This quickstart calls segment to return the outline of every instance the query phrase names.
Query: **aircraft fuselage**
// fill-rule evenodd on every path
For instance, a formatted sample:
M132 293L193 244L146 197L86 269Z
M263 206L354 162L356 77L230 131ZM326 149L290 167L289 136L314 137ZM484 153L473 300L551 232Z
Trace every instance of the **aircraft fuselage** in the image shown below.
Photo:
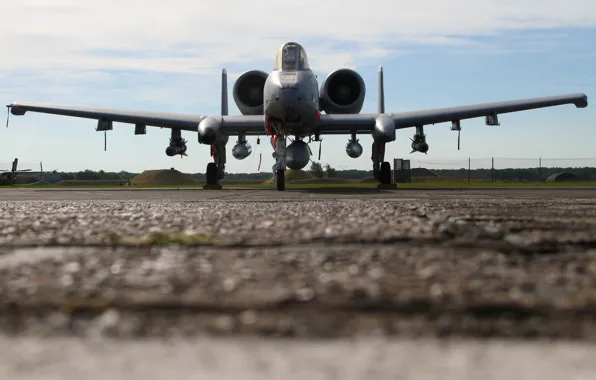
M309 164L312 152L308 144L312 141L321 141L319 136L344 134L350 136L345 149L348 157L357 158L362 155L363 149L356 136L362 132L372 137L371 156L374 177L384 185L391 184L391 165L385 158L385 144L396 140L396 129L415 128L411 144L412 152L427 153L429 149L423 126L439 123L451 122L451 130L461 132L460 120L484 117L486 125L499 125L497 114L570 104L582 109L587 106L587 96L583 93L515 100L386 114L384 102L383 69L379 66L378 79L378 112L360 115L366 95L366 86L361 75L349 68L337 69L327 75L320 85L310 66L306 51L297 42L287 42L278 50L272 71L248 70L236 79L233 90L233 98L242 116L230 116L228 110L227 71L222 70L221 114L217 116L187 115L157 112L119 110L91 107L15 102L9 105L12 115L23 115L29 111L93 119L97 120L96 130L104 133L112 128L114 122L135 123L135 135L145 134L147 125L171 129L170 143L166 151L167 156L186 155L186 140L181 137L182 130L196 131L198 143L210 146L213 161L207 165L206 178L208 188L221 186L218 181L225 177L226 147L230 136L237 134L238 138L232 150L234 158L241 160L253 153L246 135L268 135L274 150L272 155L275 160L273 167L274 179L278 190L285 190L285 169L302 170ZM16 159L11 175L16 174ZM321 144L318 144L320 161Z
M310 134L318 125L320 117L318 80L311 69L289 71L283 70L274 70L267 78L264 88L264 113L268 122L279 128L284 135L294 135L302 137Z

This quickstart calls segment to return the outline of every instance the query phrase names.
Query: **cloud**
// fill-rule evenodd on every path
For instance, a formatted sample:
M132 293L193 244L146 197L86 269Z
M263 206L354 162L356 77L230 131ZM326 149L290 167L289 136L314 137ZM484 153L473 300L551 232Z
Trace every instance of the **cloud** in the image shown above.
M293 40L304 44L312 65L319 75L340 67L362 68L361 73L374 79L375 69L362 66L377 66L404 55L417 55L396 69L413 76L412 66L427 58L438 66L451 64L441 61L443 52L499 54L552 51L564 44L566 53L583 54L588 62L591 52L574 41L565 35L565 30L596 26L596 0L475 0L429 1L369 0L361 2L303 0L286 4L261 0L252 1L128 0L18 0L3 8L0 14L0 98L5 102L20 100L201 114L219 112L220 69L226 67L229 73L229 91L239 73L249 69L272 70L276 51L283 42ZM15 127L2 131L3 151L9 157L22 156L23 162L41 159L53 168L111 167L115 170L175 165L187 171L204 171L204 166L209 159L208 148L196 143L196 136L185 135L193 144L190 160L171 159L163 154L169 131L156 129L132 141L131 126L117 126L110 136L108 153L103 153L102 136L94 132L95 122L87 120L31 114L24 118L13 118ZM238 161L228 158L228 168L233 171L255 171L258 160L257 152L263 152L263 170L270 170L273 161L268 143L263 139L250 160ZM397 109L424 107L416 98L435 104L440 98L426 94L415 96L417 88L402 87L390 91L409 95L394 99ZM324 154L334 164L344 163L344 136L325 138ZM446 93L445 102L471 102L469 98L454 98L453 92L433 87L434 93ZM407 151L410 132L401 132L399 141L391 149ZM350 166L370 168L370 157L364 153L360 160L350 161ZM366 107L376 110L376 99L372 91ZM584 89L591 79L583 77L578 86ZM230 112L238 114L230 93ZM565 77L561 86L567 91L569 80ZM441 141L441 130L437 128L435 141ZM437 67L423 66L426 70L441 71ZM363 144L368 150L370 141L363 137ZM442 147L437 143L432 150L439 153ZM406 77L399 80L406 87Z
M22 0L4 8L0 18L0 48L3 52L0 71L27 70L129 70L197 74L213 74L215 68L232 64L241 66L260 61L268 71L271 67L275 50L286 40L296 40L304 44L310 54L313 66L327 68L338 64L355 65L365 59L380 59L413 43L459 45L477 44L469 36L493 35L512 30L564 27L591 27L596 25L596 3L592 0L573 0L562 2L551 0L455 0L448 2L426 0L408 1L370 0L358 3L335 0L320 1L308 0L287 4L267 0L199 2L187 0L106 0L99 2L76 0Z

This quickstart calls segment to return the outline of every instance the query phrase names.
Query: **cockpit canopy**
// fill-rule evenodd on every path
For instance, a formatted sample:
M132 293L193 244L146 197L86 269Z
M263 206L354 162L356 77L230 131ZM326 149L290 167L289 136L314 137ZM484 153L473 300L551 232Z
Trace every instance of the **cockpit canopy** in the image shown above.
M310 69L308 58L304 49L299 44L292 42L287 42L278 51L276 58L274 70L293 71Z

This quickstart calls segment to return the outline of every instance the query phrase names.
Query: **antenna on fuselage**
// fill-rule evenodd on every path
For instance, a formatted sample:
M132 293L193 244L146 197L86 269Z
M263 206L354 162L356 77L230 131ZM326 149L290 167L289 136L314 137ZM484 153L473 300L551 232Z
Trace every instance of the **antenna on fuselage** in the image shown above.
M379 66L378 73L378 113L382 114L385 112L384 91L383 66Z
M222 70L221 91L221 115L223 116L228 115L228 101L227 80L227 72L225 68Z

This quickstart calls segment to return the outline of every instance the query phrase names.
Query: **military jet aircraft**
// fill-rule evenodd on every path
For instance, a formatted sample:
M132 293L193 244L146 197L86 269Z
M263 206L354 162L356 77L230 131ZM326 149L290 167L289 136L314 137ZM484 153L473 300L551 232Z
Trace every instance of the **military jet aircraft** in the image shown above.
M17 170L18 164L18 158L15 158L13 162L12 163L12 167L10 171L8 170L0 170L0 179L7 180L12 180L14 185L15 182L16 184L16 179L17 175L21 173L25 173L32 174L31 169L25 169Z
M330 73L319 87L317 77L311 69L305 49L297 42L287 42L281 46L276 55L274 67L271 73L255 70L246 71L236 81L233 88L233 98L243 116L228 116L227 72L222 70L221 116L208 116L125 110L19 102L8 105L13 115L23 115L28 111L93 119L97 119L96 131L112 130L114 122L135 124L135 135L146 133L146 126L171 128L171 138L165 153L169 156L186 155L187 141L181 137L181 130L196 132L199 144L210 145L213 160L206 168L207 186L217 186L224 175L226 160L226 145L231 135L239 136L231 154L237 159L245 159L252 151L245 136L267 134L274 149L274 181L278 190L285 190L285 168L300 170L309 163L312 152L308 144L312 141L320 141L322 135L350 135L345 151L349 157L358 158L363 151L356 135L371 134L373 138L372 156L374 176L383 184L391 183L391 167L384 157L386 143L395 141L397 129L415 127L411 145L412 152L426 153L429 148L424 131L424 125L451 122L451 130L461 131L461 120L485 116L486 125L499 125L498 114L569 104L582 108L587 107L587 97L584 93L535 98L396 113L385 113L383 72L380 66L378 76L378 113L361 114L366 92L363 78L352 69L342 68ZM287 138L294 140L286 146Z

